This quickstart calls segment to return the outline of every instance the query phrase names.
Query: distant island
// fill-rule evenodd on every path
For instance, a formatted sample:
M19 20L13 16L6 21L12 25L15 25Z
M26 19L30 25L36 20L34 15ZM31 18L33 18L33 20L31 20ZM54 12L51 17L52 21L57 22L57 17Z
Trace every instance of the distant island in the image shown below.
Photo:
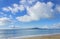
M34 28L17 28L15 27L15 28L10 28L10 29L20 29L20 30L33 30L33 29L47 30L47 29L54 29L54 30L57 30L57 29L60 30L60 28L38 28L38 27L34 27ZM2 30L6 30L6 29L2 29ZM1 29L0 30L1 30Z

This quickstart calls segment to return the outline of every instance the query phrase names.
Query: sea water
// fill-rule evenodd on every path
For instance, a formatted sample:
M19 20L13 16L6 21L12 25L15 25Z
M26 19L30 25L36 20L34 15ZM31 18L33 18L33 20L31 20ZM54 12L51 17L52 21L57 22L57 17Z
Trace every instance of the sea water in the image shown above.
M0 38L4 38L15 37L21 36L34 35L38 35L49 34L60 33L60 29L1 29L0 32Z

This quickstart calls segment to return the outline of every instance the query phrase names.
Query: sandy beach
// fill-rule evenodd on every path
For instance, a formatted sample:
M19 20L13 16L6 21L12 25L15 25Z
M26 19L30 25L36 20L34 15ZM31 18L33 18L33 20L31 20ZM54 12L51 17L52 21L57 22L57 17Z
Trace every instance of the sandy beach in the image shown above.
M25 39L60 39L60 35L54 35L52 36L40 36L36 37L24 38Z
M26 36L28 37L24 36L26 37L22 37L10 38L11 39L60 39L60 34L55 34L57 35L52 35L40 36Z

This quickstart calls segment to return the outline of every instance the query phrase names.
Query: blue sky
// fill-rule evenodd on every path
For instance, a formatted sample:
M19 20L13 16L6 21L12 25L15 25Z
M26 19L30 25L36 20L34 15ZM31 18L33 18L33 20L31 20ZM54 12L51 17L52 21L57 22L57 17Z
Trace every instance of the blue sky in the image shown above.
M15 26L17 28L29 28L33 27L46 28L60 28L60 0L0 0L0 26L1 30L3 28L11 28Z

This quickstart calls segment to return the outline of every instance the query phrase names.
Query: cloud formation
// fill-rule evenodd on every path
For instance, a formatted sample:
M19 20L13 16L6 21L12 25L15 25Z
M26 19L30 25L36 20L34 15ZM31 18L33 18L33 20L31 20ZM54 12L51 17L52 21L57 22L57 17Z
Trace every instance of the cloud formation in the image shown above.
M13 4L13 7L8 6L10 7L3 7L2 10L8 12L10 12L14 14L18 12L19 11L24 11L24 9L25 9L23 5Z
M42 18L51 18L54 17L53 14L54 13L54 9L51 8L55 5L52 2L47 2L46 4L45 2L40 2L36 0L20 0L20 4L12 4L12 7L11 6L5 7L2 8L3 11L5 11L5 12L10 12L14 14L16 14L17 12L19 12L19 11L24 11L24 10L27 10L27 14L25 14L24 16L18 16L18 17L15 17L17 20L21 22L31 22L31 21L36 21L42 19ZM60 11L59 7L60 8L60 6L56 6L56 9L57 11ZM34 2L37 2L34 4ZM33 6L30 6L30 5L33 5ZM12 17L11 14L10 17ZM34 4L34 5L33 4Z
M57 10L60 14L60 5L57 5L55 9L56 9L56 12Z
M30 7L27 6L26 8L27 10L27 14L23 16L15 18L19 21L24 22L28 22L32 21L39 20L42 18L48 18L52 17L53 9L52 10L53 4L52 2L48 2L47 4L45 3L37 2L34 6Z
M10 19L6 17L2 17L1 19L0 17L0 26L5 26L9 24L10 22L11 24L11 20Z
M19 2L20 4L16 4L16 3L12 4L12 6L7 6L7 7L4 7L2 8L3 12L0 12L0 13L2 17L0 18L0 26L5 26L5 25L8 25L9 23L13 25L9 25L9 27L14 27L14 24L16 20L17 22L19 21L19 22L31 22L31 21L39 21L40 22L39 20L43 18L47 18L48 20L49 18L56 17L56 14L54 13L54 10L56 10L55 12L57 12L58 11L58 13L60 13L60 5L58 5L56 7L54 5L52 2L47 2L46 4L45 2L41 2L36 0L20 0L20 2ZM60 23L53 24L51 26L46 25L41 27L41 28L59 28L60 27ZM21 10L23 12L25 10L27 11L27 14L21 13L24 14L23 16L16 16L16 15L19 15L17 13L20 13ZM51 8L54 6L54 9ZM9 18L7 18L7 15ZM12 13L11 15L10 13ZM53 16L53 14L55 15ZM13 22L12 20L14 20ZM9 13L9 14L6 14ZM6 12L8 12L6 13ZM15 17L13 18L13 17ZM14 18L16 18L14 19ZM11 19L13 19L11 20ZM32 6L31 6L32 5ZM5 12L5 13L4 13ZM9 15L9 16L8 15Z
M18 12L19 11L24 11L26 6L32 5L36 0L20 0L20 4L16 4L16 3L12 5L14 7L9 6L7 7L3 7L2 10L6 12L10 12L14 14Z
M59 29L60 27L60 23L54 23L50 25L46 24L38 28L42 28L51 29Z
M60 28L60 23L56 23L54 24L53 24L51 28Z
M34 1L35 2L39 0L21 0L20 3L20 4L27 5L33 5Z

